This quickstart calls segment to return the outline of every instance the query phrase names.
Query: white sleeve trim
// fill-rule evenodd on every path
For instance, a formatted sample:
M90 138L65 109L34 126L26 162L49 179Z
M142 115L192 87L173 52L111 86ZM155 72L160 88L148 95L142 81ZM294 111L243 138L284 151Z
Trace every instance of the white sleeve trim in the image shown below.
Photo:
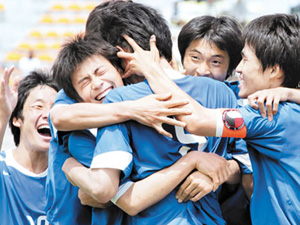
M217 110L216 115L216 137L221 137L223 133L223 123L222 116L222 112L221 110Z
M98 129L96 128L90 128L92 129L88 129L91 134L95 137L97 137L97 133Z
M113 152L108 152L95 156L92 161L90 169L91 168L98 168L96 169L103 168L107 168L118 169L122 171L131 163L132 159L132 154L128 153L130 152L118 151L111 151Z
M244 154L233 154L232 157L240 162L244 165L252 172L253 172L252 166L249 155L248 153Z
M123 184L120 186L119 186L117 194L111 199L111 202L116 205L116 203L121 196L135 183L131 181L130 181L128 182L127 182Z

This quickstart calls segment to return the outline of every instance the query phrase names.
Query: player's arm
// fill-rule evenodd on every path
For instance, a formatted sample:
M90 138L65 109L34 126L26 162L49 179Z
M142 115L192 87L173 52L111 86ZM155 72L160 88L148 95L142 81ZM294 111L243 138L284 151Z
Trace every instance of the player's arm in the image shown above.
M298 104L300 104L300 89L288 88L283 87L279 87L275 88L258 91L248 96L248 99L250 106L256 109L259 109L262 116L266 117L267 114L269 120L271 121L278 110L279 102L287 101L294 102Z
M113 203L109 201L110 202L104 203L105 204L99 202L95 199L80 189L78 191L78 196L82 205L86 205L97 208L106 208L112 205Z
M145 51L138 46L135 41L124 34L124 37L134 50L134 53L118 52L118 57L128 60L129 62L125 70L126 71L125 76L135 73L136 74L145 75L153 91L157 93L171 92L173 100L188 99L190 103L184 106L184 107L192 111L192 115L187 115L177 116L178 119L186 123L185 129L191 133L202 136L238 137L245 137L246 133L245 126L235 127L234 122L238 120L230 117L231 115L236 117L239 112L233 109L231 114L231 110L217 109L210 109L204 107L192 98L176 85L166 74L160 65L160 63L167 63L164 61L160 61L158 51L155 42L155 38L151 37L150 42L150 51ZM225 117L224 124L221 117ZM231 119L235 119L231 125ZM240 120L244 119L238 116ZM242 125L243 121L241 121Z
M170 92L166 94L158 95L151 95L135 101L129 101L117 103L106 104L84 103L79 103L68 105L58 105L53 108L50 113L51 121L58 130L64 131L88 129L92 128L101 127L130 120L135 120L145 125L155 128L160 133L169 136L171 135L162 128L162 123L166 123L171 125L184 126L186 123L167 117L171 115L186 115L191 114L189 110L182 108L177 108L188 103L188 100L170 101L171 96Z
M19 81L18 79L14 79L12 87L10 87L9 82L12 73L14 69L14 67L10 67L9 69L5 69L3 77L1 78L0 89L0 151L1 149L5 132L9 119L17 103L17 88Z
M63 171L66 175L67 179L71 182L71 184L78 187L83 191L89 195L100 203L104 204L108 202L112 198L116 195L118 188L119 184L120 170L114 169L91 169L87 168L81 164L74 158L70 157L65 162L62 168Z
M115 203L123 210L130 215L135 215L145 209L158 202L171 192L192 170L196 169L202 172L202 181L198 188L197 198L199 199L209 193L217 186L217 187L231 176L230 166L224 158L212 153L193 151L184 156L171 166L155 173L144 179L133 184ZM100 188L95 186L93 180L90 180L90 169L83 166L74 159L70 158L64 164L63 169L69 181L74 185L79 187L93 199L97 201L101 199L94 197L99 194L93 194L93 191L88 189ZM88 196L84 195L80 197L84 204L88 204L94 206L102 207L103 205L90 200ZM180 201L180 196L178 196L178 200ZM210 175L210 176L203 174L205 173ZM218 182L217 185L213 182Z
M219 181L219 185L229 178L231 174L229 165L224 158L212 153L208 153L195 151L192 151L181 158L171 166L155 173L144 179L134 183L116 202L119 207L128 214L133 216L158 202L166 196L189 175L191 171L195 170L201 171L201 181L198 186L193 200L198 200L215 189L215 184L212 178ZM181 202L181 196L177 196L178 202ZM209 176L205 174L211 174Z
M210 179L212 182L212 179L204 174L198 171L194 171L193 173L188 176L180 186L176 194L176 198L178 199L178 202L197 201L203 197L203 191L202 193L203 185L206 187L208 182L207 179ZM226 183L232 184L236 184L240 182L241 178L241 174L240 169L238 163L234 160L228 160L227 163L230 169L230 173L228 179L227 177ZM212 183L215 191L222 183L221 182L218 184Z

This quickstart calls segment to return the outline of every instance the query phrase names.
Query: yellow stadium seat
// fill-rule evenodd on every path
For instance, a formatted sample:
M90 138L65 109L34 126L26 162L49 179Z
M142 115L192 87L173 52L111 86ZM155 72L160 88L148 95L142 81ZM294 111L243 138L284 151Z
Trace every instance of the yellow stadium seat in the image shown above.
M22 50L27 50L31 49L31 45L30 44L26 42L23 42L19 44L18 48Z
M22 56L23 58L23 55L18 52L10 52L6 55L5 60L8 61L19 61Z
M61 47L61 43L54 43L50 46L54 49L59 49Z
M56 3L58 4L55 4L50 8L55 11L60 11L65 10L65 8L62 4Z
M69 10L80 11L81 10L81 6L75 3L71 3L73 4L70 4L68 8L71 9Z
M4 8L4 4L0 3L0 11L4 11L5 7Z
M48 32L47 33L47 37L51 37L56 38L59 36L56 31L50 31Z
M36 57L42 61L53 61L53 59L50 55L46 54L43 54L39 55Z
M32 37L37 38L41 38L42 37L42 33L41 32L37 30L34 30L30 32L29 36Z
M81 17L75 17L74 19L74 23L86 23L86 19Z
M53 23L54 21L54 20L50 15L46 15L43 17L42 18L40 22L43 23Z
M57 22L60 23L66 23L66 24L70 23L70 20L66 17L61 17L59 18L58 18Z
M75 36L75 33L70 31L67 31L63 33L63 36L66 38Z
M88 3L90 4L86 4L84 7L84 9L88 11L92 11L96 6L96 4Z
M48 47L45 43L41 42L37 43L34 45L34 48L40 50L44 50L48 48Z

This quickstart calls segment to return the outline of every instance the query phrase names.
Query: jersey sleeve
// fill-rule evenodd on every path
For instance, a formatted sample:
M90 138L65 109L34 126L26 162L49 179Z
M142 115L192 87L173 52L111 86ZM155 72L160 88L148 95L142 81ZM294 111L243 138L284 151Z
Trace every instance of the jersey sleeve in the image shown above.
M278 156L277 152L283 151L285 140L284 141L285 133L285 126L281 126L279 121L278 123L280 111L274 117L272 121L269 121L268 118L264 118L260 115L259 111L254 109L249 105L239 108L240 113L244 119L245 126L247 127L247 135L245 138L247 144L255 148L256 150L261 152L272 157Z
M132 159L133 161L132 153L132 149L130 145L130 139L128 122L124 122L126 123L122 123L104 127L98 129L97 136L96 145L92 162L91 168L109 168L121 170L123 175L121 178L121 184L123 179L126 179L131 174L132 168ZM122 100L117 90L112 90L106 97L104 103L120 102Z
M247 147L245 140L244 140L240 138L231 138L231 139L228 145L228 152L232 154L232 158L238 162L236 163L238 163L242 173L245 174L250 174L253 172L251 163Z

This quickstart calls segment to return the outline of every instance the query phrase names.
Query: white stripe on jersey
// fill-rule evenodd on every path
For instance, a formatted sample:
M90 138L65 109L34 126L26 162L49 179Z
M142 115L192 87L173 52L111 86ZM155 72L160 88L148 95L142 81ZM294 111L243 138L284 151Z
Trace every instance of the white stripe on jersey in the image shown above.
M90 168L107 168L118 169L122 171L131 163L132 159L132 154L122 151L111 151L113 152L108 152L95 156L92 161Z
M236 154L238 155L233 154L232 157L240 162L244 165L251 171L253 172L252 166L249 155L250 154L247 153L243 154Z

